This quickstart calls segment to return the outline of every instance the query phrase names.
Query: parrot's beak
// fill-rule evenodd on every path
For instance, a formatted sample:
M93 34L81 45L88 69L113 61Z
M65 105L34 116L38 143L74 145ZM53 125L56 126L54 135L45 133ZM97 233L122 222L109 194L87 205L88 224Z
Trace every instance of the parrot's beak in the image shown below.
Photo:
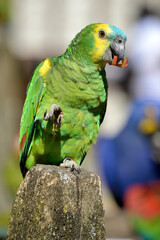
M127 68L128 66L128 58L124 58L125 52L125 45L126 39L123 38L119 36L118 35L107 49L104 56L103 55L103 60L108 62L111 65L117 66L123 68Z

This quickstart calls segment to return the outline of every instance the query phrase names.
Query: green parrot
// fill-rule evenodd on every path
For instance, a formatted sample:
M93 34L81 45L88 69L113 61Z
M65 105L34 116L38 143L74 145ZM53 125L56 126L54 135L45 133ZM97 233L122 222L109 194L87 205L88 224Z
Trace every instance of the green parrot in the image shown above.
M97 137L100 125L102 122L105 114L107 102L107 94L108 88L106 79L105 66L107 63L115 65L123 68L127 66L127 58L124 58L126 37L122 30L110 24L98 23L87 26L79 32L68 47L65 53L55 58L48 58L41 62L35 70L27 90L27 94L23 109L20 126L19 145L19 149L20 166L23 177L29 169L37 164L43 164L60 165L63 167L69 167L73 170L80 171L80 166L85 156L92 144L96 142Z

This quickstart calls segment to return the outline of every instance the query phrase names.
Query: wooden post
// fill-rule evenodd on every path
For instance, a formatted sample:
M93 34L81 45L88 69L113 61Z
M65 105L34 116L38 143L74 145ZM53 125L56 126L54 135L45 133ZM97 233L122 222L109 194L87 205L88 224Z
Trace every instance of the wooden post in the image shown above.
M56 166L42 165L37 165L36 167L32 167L21 184L13 204L9 220L8 233L8 240L15 239L19 240L32 239L39 240L44 239L48 240L53 239L58 240L89 240L91 239L102 240L106 239L106 234L103 222L104 213L102 201L101 184L99 176L92 172L89 172L83 169L81 170L80 174L75 171L71 173L71 170Z

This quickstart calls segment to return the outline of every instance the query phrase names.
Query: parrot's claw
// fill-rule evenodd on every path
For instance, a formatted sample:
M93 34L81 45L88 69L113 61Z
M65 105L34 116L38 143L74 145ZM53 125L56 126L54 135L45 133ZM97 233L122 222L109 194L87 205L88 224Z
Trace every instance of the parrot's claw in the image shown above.
M63 115L63 114L62 110L60 106L55 104L52 104L49 111L48 112L47 114L47 109L45 112L43 118L46 121L52 121L50 120L54 119L55 128L59 129L61 126Z
M74 161L70 158L66 158L62 161L64 162L60 164L61 167L70 168L71 168L71 172L72 171L76 170L79 174L81 170L81 167Z

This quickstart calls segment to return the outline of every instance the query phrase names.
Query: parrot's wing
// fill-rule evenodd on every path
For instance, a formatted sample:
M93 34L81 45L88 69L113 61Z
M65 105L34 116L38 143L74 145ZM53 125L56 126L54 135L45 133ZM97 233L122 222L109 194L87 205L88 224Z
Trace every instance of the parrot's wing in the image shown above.
M35 120L36 114L45 91L45 83L43 77L40 75L39 70L41 64L40 64L35 71L32 78L27 90L27 95L25 103L23 109L20 126L19 143L19 149L20 163L21 167L25 167L25 162L27 158L29 151L31 143L35 128L36 121Z

